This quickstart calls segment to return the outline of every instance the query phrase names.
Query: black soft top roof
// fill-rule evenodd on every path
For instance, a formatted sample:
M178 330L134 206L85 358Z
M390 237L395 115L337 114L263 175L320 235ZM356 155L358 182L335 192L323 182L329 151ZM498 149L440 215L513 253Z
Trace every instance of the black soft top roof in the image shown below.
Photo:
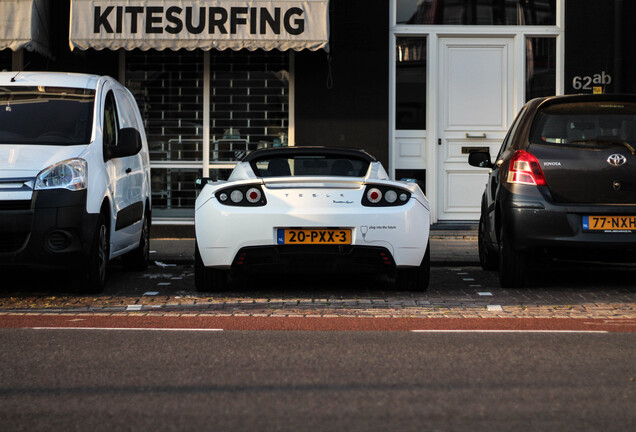
M378 162L375 158L364 150L345 148L317 146L302 146L298 147L295 146L291 147L281 147L257 150L250 153L243 158L241 162L251 162L265 159L280 158L299 156L321 156L341 158L351 158L364 160L368 162Z

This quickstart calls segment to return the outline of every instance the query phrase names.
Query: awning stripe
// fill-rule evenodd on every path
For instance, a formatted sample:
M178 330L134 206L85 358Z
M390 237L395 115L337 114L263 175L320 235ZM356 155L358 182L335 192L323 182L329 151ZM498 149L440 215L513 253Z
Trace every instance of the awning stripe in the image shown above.
M0 0L0 50L5 49L18 50L22 48L49 56L47 23L48 11L48 2L45 0Z

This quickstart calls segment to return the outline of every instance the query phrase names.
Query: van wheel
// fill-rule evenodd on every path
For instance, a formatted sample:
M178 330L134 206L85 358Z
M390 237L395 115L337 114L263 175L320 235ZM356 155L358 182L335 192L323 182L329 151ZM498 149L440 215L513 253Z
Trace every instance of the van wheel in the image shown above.
M146 212L142 220L142 227L140 239L138 247L130 252L122 256L123 265L128 269L139 271L145 270L148 268L150 247L149 246L150 232L149 216Z
M201 258L198 246L195 241L195 288L197 292L212 292L225 290L228 286L228 281L229 271L218 269L205 267Z
M427 246L426 252L419 266L414 268L401 269L397 269L396 280L396 287L398 290L423 292L428 289L430 277L430 242Z
M488 247L485 241L486 237L486 228L483 216L480 216L478 232L478 249L480 264L483 270L491 271L498 269L498 256L497 252L489 248Z
M82 292L93 294L101 293L105 287L107 268L109 257L109 232L104 215L100 213L96 228L86 264L80 271L80 288Z
M501 286L507 288L523 288L525 281L527 262L527 257L525 253L517 251L513 248L512 242L505 233L504 227L502 223L499 240L499 278Z

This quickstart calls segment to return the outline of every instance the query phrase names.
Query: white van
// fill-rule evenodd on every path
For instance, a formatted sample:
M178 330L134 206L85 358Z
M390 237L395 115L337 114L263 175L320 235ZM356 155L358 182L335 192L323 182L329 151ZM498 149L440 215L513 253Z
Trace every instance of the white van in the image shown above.
M108 260L122 256L125 266L143 270L148 265L151 212L150 170L148 148L142 120L135 99L127 89L110 77L80 74L37 72L1 72L0 77L0 266L54 267L71 269L76 285L84 292L97 293L104 289Z

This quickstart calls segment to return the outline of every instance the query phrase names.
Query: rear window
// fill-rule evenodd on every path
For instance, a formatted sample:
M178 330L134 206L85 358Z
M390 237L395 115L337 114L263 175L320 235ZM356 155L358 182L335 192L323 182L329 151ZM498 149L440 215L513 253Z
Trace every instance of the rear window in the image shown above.
M251 162L252 168L257 176L262 177L295 176L331 176L362 177L366 175L370 162L366 160L354 158L345 158L322 155L297 155L293 156L277 157L259 159Z
M537 144L602 146L616 142L636 143L636 104L625 102L597 101L593 102L566 103L549 106L538 113L531 130L530 142Z
M44 86L34 87L0 87L0 144L74 145L90 143L92 131L92 123L95 91L91 90L61 87L48 87Z

